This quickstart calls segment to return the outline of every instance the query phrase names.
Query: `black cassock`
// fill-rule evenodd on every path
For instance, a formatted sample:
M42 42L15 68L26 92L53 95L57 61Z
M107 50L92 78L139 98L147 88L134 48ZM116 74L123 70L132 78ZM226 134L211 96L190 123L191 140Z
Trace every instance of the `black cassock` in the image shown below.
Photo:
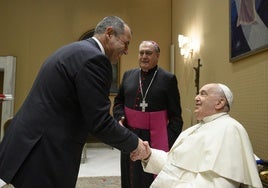
M149 105L145 108L145 112L153 112L167 110L169 122L167 128L169 149L171 147L181 132L183 124L181 113L180 97L177 83L177 79L175 75L168 72L157 66L147 72L142 72L139 68L130 70L125 72L117 95L114 101L113 114L116 120L120 120L121 117L125 117L124 107L126 107L135 110L142 111L142 107L140 105L145 97L146 95L145 102ZM121 153L121 180L122 188L145 188L149 187L154 179L154 174L145 173L142 168L140 161L135 162L131 161L128 154ZM150 134L149 130L135 128L131 128L126 124L124 125L135 133L143 140L150 141ZM142 89L139 88L141 84ZM127 116L126 121L127 123Z

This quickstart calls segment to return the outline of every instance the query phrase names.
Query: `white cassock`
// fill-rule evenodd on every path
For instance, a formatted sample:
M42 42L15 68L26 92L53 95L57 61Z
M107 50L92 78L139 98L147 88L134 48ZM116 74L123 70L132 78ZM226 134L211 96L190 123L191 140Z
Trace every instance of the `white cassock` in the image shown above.
M189 128L181 133L171 149L168 153L160 150L152 149L152 154L148 161L142 161L144 171L156 174L158 174L150 188L236 188L240 186L244 188L261 188L263 187L260 179L250 140L246 131L242 125L226 113L220 113L205 118L202 122Z

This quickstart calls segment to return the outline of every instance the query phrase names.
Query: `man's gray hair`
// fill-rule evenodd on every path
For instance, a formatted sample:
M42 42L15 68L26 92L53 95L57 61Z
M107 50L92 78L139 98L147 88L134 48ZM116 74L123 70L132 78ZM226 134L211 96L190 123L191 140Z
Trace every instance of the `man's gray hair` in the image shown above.
M155 52L160 53L160 48L157 42L150 40L144 40L146 41L142 41L140 44L149 42L150 43L153 45Z
M127 25L122 19L116 16L108 16L103 19L103 20L98 23L95 29L94 35L95 34L101 34L105 33L106 28L108 27L112 27L115 32L115 36L116 35L124 34L125 30L125 25Z

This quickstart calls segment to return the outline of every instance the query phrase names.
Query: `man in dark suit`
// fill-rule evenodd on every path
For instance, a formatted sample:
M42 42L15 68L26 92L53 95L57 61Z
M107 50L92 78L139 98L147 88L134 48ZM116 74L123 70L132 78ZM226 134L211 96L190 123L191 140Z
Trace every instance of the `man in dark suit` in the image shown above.
M28 96L10 124L0 146L0 184L11 183L17 188L74 188L76 183L81 157L82 149L89 132L105 143L110 145L124 152L142 156L145 152L144 142L126 128L119 126L109 113L110 107L109 92L112 79L112 68L111 63L116 63L123 54L127 54L128 50L128 46L132 36L129 26L120 18L114 16L110 16L105 18L96 26L94 36L86 40L72 43L61 48L53 54L44 62Z

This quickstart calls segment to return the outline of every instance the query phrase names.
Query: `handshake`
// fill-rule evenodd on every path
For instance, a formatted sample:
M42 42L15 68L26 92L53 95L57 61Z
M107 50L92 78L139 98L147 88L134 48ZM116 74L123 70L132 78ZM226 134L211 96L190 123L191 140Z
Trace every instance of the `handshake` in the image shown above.
M139 138L139 141L138 146L135 150L130 153L130 157L132 161L141 160L145 160L149 158L151 154L151 149L148 142L146 141L144 141Z
M144 141L139 138L139 142L137 148L135 150L130 153L130 157L132 161L141 160L145 160L149 158L151 154L151 149L148 142L146 141ZM125 117L121 117L120 121L119 119L119 123L123 128L124 126Z

